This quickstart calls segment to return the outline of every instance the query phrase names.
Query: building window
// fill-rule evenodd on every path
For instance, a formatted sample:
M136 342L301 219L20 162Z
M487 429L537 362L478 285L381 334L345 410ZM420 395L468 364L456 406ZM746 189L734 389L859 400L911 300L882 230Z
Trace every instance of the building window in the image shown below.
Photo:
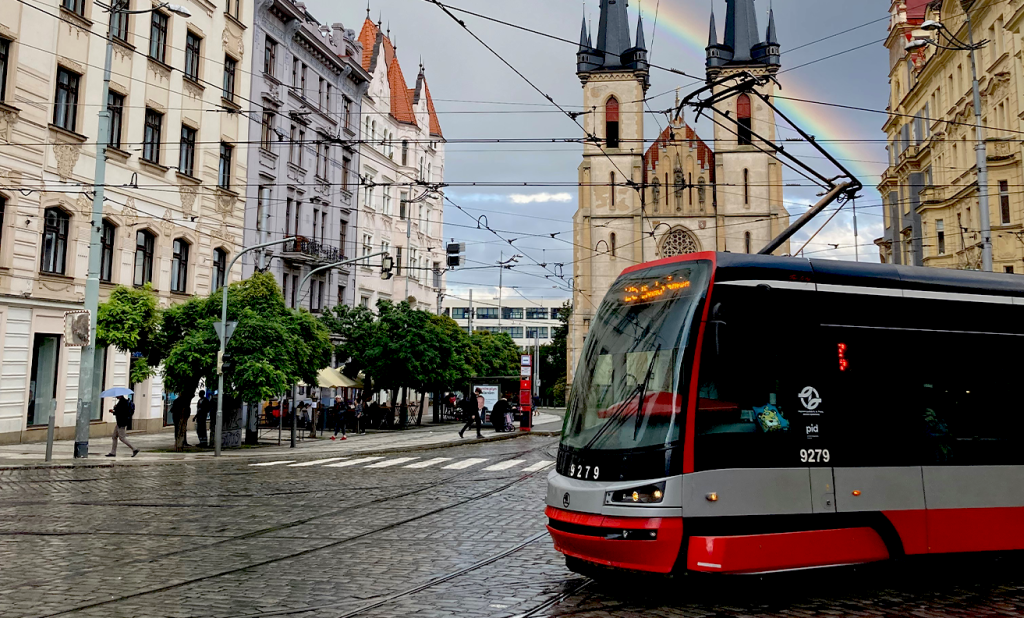
M607 101L605 110L606 132L607 148L619 148L619 102L614 96Z
M342 180L341 184L344 190L351 192L351 188L349 186L351 159L346 157L342 160Z
M1007 274L1014 274L1014 267L1012 266L1005 266L1004 269L1004 273Z
M135 286L142 286L153 281L152 280L155 237L151 233L145 230L139 230L137 233L137 242L136 246L133 282Z
M616 176L614 172L610 172L610 193L611 205L614 206L616 205Z
M743 188L744 204L749 206L750 200L750 194L749 173L749 169L743 169Z
M548 309L543 307L527 307L526 310L526 319L548 319Z
M173 241L173 249L171 273L171 291L185 294L187 283L189 254L190 244L185 240L180 238Z
M305 131L302 127L298 131L298 135L297 154L296 163L300 168L304 168L304 160L305 138Z
M270 152L272 149L274 130L274 120L275 116L274 112L268 111L264 111L262 114L261 131L261 148L266 151Z
M61 0L61 6L65 9L80 16L84 17L84 0Z
M945 241L944 224L944 220L936 220L935 227L937 238L937 243L938 255L944 255L946 252Z
M487 308L480 308L476 309L476 315L477 319L485 320L498 319L499 315L498 307L489 307Z
M80 79L81 76L62 67L58 67L55 97L54 120L55 125L66 130L75 132L77 124L77 109Z
M213 275L212 288L214 291L222 288L225 284L227 268L227 252L220 248L216 248L213 254Z
M306 89L307 73L308 67L304 63L300 63L300 71L299 92L300 96L304 98L306 97Z
M339 244L339 249L341 253L343 258L347 256L347 252L346 248L347 244L347 228L348 224L345 220L340 221Z
M222 93L222 97L227 100L234 102L236 72L237 62L229 56L225 56Z
M302 204L301 201L294 201L294 231L295 235L299 235L299 230L301 218L301 208Z
M526 339L538 339L536 338L544 339L548 339L548 327L526 327Z
M452 319L460 320L469 318L469 308L456 307L451 309L451 315Z
M163 64L166 58L166 46L169 17L165 14L158 11L152 13L150 36L150 45L149 54L151 58Z
M336 305L341 306L345 304L345 298L346 286L342 285L338 285L337 292Z
M160 150L163 114L147 107L145 114L145 123L143 147L143 153L142 158L147 161L158 165L160 161Z
M263 72L268 75L273 76L275 75L276 54L277 43L270 38L266 36L265 43L264 61Z
M1011 224L1010 200L1009 193L1008 181L999 181L999 192L1001 215L1001 220L1003 225L1007 225Z
M240 0L226 0L226 13L237 20L240 19Z
M523 319L524 312L523 308L519 307L502 307L502 319Z
M373 239L371 235L364 234L362 238L362 257L366 257L373 253L372 247ZM369 266L368 260L363 266Z
M50 412L57 400L57 379L60 373L59 364L61 341L60 335L52 335L34 334L31 367L31 384L35 387L31 390L27 413L27 422L29 426L45 424L49 418Z
M752 251L752 239L750 231L744 233L745 253L750 254Z
M409 140L402 140L402 149L401 162L403 166L408 166L409 146Z
M199 73L201 54L201 46L202 38L190 31L186 35L185 57L184 76L189 78L195 81L199 81Z
M346 97L343 98L343 103L344 125L346 129L351 128L351 113L352 101Z
M178 171L186 176L194 177L195 150L197 130L182 124L181 130Z
M616 250L617 246L616 239L616 234L611 232L609 243L611 256L614 257L616 256Z
M115 231L115 226L109 221L104 219L102 223L101 242L101 261L99 277L100 281L108 283L112 282L112 267L114 255Z
M322 77L318 76L318 96L317 105L323 110L325 103L325 94L326 80Z
M327 138L321 135L318 138L316 146L316 167L315 176L322 178L326 178L328 169L328 145L323 141Z
M329 115L332 109L331 105L332 91L332 86L328 83L326 86L326 91L325 110Z
M113 10L110 15L109 24L110 35L114 38L123 42L127 43L128 39L129 14L124 10ZM127 9L127 6L123 6L122 9Z
M107 105L110 118L109 146L118 149L122 148L123 118L124 102L125 96L109 90Z
M739 145L751 145L752 141L752 128L751 103L749 95L745 94L741 94L737 99L737 120L739 125L738 130L738 141Z
M220 146L218 182L219 187L225 189L230 189L231 179L231 172L233 148L231 145L222 142Z
M395 267L396 271L395 275L399 277L403 275L403 270L402 247L396 247L395 262Z
M313 241L316 242L317 238L318 224L320 220L320 210L316 208L313 209L312 229L312 233ZM320 240L323 240L322 235Z
M42 251L40 269L44 273L64 275L66 268L66 260L69 225L69 216L61 209L53 207L45 210L44 217L44 225L42 237Z
M293 206L293 202L292 198L286 198L285 224L285 236L288 237L293 235L290 229L291 217L292 210Z

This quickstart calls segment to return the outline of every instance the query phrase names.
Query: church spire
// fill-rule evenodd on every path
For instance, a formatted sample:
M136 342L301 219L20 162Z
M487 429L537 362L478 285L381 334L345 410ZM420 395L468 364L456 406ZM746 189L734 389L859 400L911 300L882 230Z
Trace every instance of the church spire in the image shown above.
M769 14L769 23L767 33L766 41L765 41L767 45L778 45L774 15L773 9L770 9Z
M759 43L759 37L756 14L754 6L754 0L727 0L727 19L724 45L733 49L733 61L740 62L752 60L751 49Z
M717 29L716 26L714 11L712 10L710 18L710 30L709 35L708 48L714 47L718 45Z
M579 51L582 52L589 49L590 45L589 41L590 41L588 32L587 27L586 16L584 15L582 23L581 35L580 40L580 47Z
M727 17L724 40L718 44L715 17L712 11L710 23L709 43L707 49L707 69L716 70L729 65L760 65L778 69L781 60L773 11L769 11L769 21L766 40L761 41L755 8L755 0L727 0Z
M638 15L638 20L637 29L635 49L646 50L646 47L644 34L642 20L642 15Z
M597 44L598 51L604 53L606 59L605 66L619 65L618 60L626 50L631 48L627 10L627 0L601 0L600 7L601 11Z

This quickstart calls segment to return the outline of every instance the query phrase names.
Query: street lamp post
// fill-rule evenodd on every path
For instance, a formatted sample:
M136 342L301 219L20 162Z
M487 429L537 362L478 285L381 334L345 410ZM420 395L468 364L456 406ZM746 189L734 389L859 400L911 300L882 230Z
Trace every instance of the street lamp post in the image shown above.
M221 321L222 327L219 334L220 344L218 356L218 362L224 357L227 339L227 299L231 268L240 257L246 253L270 246L287 243L295 239L290 237L283 239L261 243L248 248L244 248L234 256L225 270L222 288L222 310ZM218 363L218 378L217 405L214 440L215 444L215 456L220 456L221 450L222 421L223 415L224 385L224 378L222 370Z
M108 26L106 41L102 92L95 160L94 188L88 268L84 302L85 309L90 312L90 335L88 345L82 348L81 354L74 452L74 458L86 458L88 454L89 431L94 401L95 348L99 293L99 280L102 255L101 240L102 223L105 197L105 151L109 145L110 117L108 102L113 50L113 39ZM109 6L99 5L109 13L132 14L150 13L163 8L186 18L191 16L190 12L183 6L166 3L148 9L132 11L127 9L127 1L116 0Z
M982 271L993 272L993 264L989 196L987 153L982 115L980 89L977 68L977 50L985 46L989 41L984 40L976 44L974 40L970 10L965 10L968 43L964 43L942 24L933 20L928 20L922 24L921 29L932 32L942 32L948 41L946 46L929 39L916 39L905 46L908 51L931 45L944 50L970 52L976 143L975 147L978 172L979 205L982 242Z

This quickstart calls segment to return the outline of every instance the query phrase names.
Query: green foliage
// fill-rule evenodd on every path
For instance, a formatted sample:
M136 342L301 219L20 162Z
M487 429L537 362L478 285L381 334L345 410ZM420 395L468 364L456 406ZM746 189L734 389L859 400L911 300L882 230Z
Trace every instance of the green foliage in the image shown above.
M228 320L239 322L226 350L234 359L234 368L225 373L225 392L239 400L253 402L276 396L300 380L312 385L317 384L317 372L330 363L331 347L328 330L307 312L288 309L272 275L258 273L248 280L232 284L228 290ZM222 293L218 291L205 298L194 297L185 303L173 306L164 311L160 343L167 351L164 367L164 378L168 391L183 393L193 391L202 377L211 386L217 382L216 365L219 341L213 325L221 319Z
M160 314L157 307L157 299L149 283L141 288L118 286L112 291L108 300L99 305L97 317L97 346L102 347L112 346L120 352L127 353L140 352L144 357L132 359L130 372L130 384L140 383L152 376L155 372L147 358L155 352L154 344L160 322Z
M500 376L518 376L520 372L520 357L519 348L508 333L492 333L488 331L474 331L470 338L471 345L476 349L479 359L475 372L477 376L495 377Z
M572 306L571 301L566 301L559 310L559 325L552 334L552 343L542 347L541 357L542 385L545 391L545 396L554 400L556 405L564 405L566 401L566 388L568 365L567 349L569 329L572 312Z

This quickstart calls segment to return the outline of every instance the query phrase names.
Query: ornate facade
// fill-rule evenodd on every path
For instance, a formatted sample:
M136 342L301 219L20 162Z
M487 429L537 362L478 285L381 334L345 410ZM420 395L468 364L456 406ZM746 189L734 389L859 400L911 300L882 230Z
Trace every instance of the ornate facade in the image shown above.
M919 28L925 20L939 21L964 42L968 37L964 4L969 5L975 41L988 41L977 55L989 174L988 196L995 272L1024 273L1024 200L1019 189L1024 179L1020 138L1023 89L1021 26L1024 22L1024 3L1019 1L976 0L971 4L953 0L907 0L892 2L889 35L885 43L890 52L890 116L883 128L887 135L889 164L878 186L883 198L884 236L876 240L882 263L964 269L981 269L981 228L978 193L975 120L969 52L928 47L907 52L906 46L912 39L936 36Z
M281 284L286 303L293 308L304 307L315 313L354 301L355 266L319 272L299 291L299 283L310 270L358 255L356 224L356 196L358 187L360 115L362 100L370 78L360 63L362 49L355 32L338 23L328 26L319 24L301 3L285 0L265 0L258 5L253 32L255 47L264 53L253 55L252 100L259 110L258 122L249 122L249 160L250 180L247 193L246 246L297 235L297 242L267 248L264 253L243 256L243 273L248 276L258 269L269 270Z
M714 132L716 148L713 152L678 115L646 151L643 98L650 84L642 21L637 24L635 41L631 39L625 2L602 0L596 46L584 20L577 60L577 72L583 84L584 108L593 112L582 117L588 135L579 172L579 206L574 218L574 303L568 355L570 381L594 315L608 289L624 268L638 263L699 251L757 252L789 225L789 216L783 204L781 164L771 156L773 152L755 136L775 139L775 120L772 110L748 95L733 96L716 106L741 121L746 130L719 123ZM709 80L738 71L774 75L781 68L774 18L771 14L765 40L760 40L753 0L729 0L725 41L719 44L712 14L706 71ZM763 87L768 97L774 95L774 84ZM777 253L789 253L788 242Z
M153 284L161 306L208 292L225 278L222 264L241 247L246 173L245 143L249 86L251 2L214 3L203 0L188 0L189 17L181 17L151 3L131 0L127 9L154 11L111 18L97 3L49 1L34 7L11 0L0 0L0 139L7 145L0 150L0 344L6 352L0 362L0 443L45 439L49 409L55 409L58 438L74 436L80 348L64 346L64 311L82 309L89 256L91 205L107 28L114 40L109 103L112 117L111 142L106 151L106 201L102 234L101 301L115 285ZM137 386L127 384L128 357L111 351L98 350L96 389L130 385L136 392L135 429L163 427L167 400L158 377ZM94 435L108 435L113 424L109 400L95 409Z

